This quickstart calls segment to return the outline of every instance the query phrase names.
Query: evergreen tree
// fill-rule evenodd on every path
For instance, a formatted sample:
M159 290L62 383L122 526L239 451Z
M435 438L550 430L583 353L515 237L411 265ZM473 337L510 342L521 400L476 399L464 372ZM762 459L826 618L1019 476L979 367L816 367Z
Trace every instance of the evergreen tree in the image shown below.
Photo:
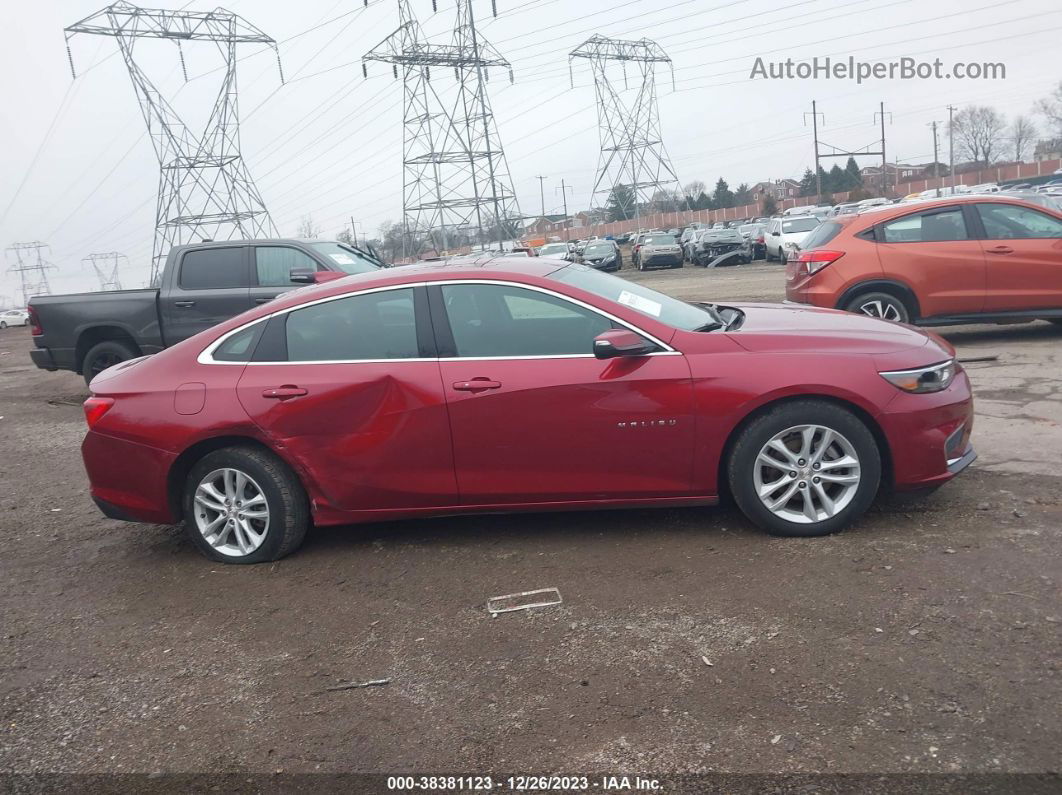
M824 194L833 192L836 188L831 183L830 176L820 165L818 168L818 178L821 183L821 187Z
M778 213L778 209L776 201L772 195L768 194L764 199L762 211L764 216L771 217Z
M741 183L736 190L734 197L735 206L745 206L753 203L752 193L750 187L747 183Z
M726 181L720 176L713 193L713 202L716 209L721 208L728 208L734 206L734 195L730 190Z
M625 220L633 216L636 198L631 188L623 184L617 184L611 191L605 206L605 214L609 222Z
M846 178L847 178L846 190L853 190L862 186L863 182L862 175L859 167L853 157L849 157L845 169Z
M817 187L815 174L809 166L805 171L800 181L799 195L802 197L812 196L817 193Z
M835 164L831 169L829 173L829 188L824 184L824 191L833 192L847 191L847 176L845 171Z

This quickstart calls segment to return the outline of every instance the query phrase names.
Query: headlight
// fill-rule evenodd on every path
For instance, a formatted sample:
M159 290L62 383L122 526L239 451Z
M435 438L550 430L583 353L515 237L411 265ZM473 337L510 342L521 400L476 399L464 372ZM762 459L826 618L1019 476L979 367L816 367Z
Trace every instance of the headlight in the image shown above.
M880 372L881 376L894 385L907 392L914 393L927 393L941 391L949 387L953 380L957 371L957 364L954 359L922 368L910 370Z

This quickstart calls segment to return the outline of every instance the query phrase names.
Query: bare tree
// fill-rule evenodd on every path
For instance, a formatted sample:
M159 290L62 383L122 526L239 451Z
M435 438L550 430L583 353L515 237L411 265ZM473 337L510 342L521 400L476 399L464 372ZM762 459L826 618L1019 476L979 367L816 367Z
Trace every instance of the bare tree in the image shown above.
M960 158L984 165L988 165L996 159L1005 139L1006 124L1005 117L991 106L968 106L955 114L952 126L957 152Z
M1037 134L1036 127L1027 115L1019 115L1014 118L1010 128L1011 137L1015 161L1022 161L1026 151L1036 138Z
M683 189L685 196L695 199L702 194L706 192L706 186L704 182L699 180L695 180L686 184Z
M296 237L302 239L316 238L320 236L322 230L314 224L312 216L306 215L301 220L297 229Z
M1046 118L1049 128L1049 134L1057 137L1062 138L1062 82L1059 83L1048 97L1041 100L1036 104L1036 111Z

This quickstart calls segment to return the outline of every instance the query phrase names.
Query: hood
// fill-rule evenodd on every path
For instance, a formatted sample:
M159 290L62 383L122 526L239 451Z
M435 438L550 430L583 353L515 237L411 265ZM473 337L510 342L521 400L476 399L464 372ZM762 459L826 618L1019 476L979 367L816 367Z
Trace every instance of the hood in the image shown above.
M932 341L929 335L914 327L841 311L809 307L772 304L748 304L736 306L746 314L743 323L731 335L733 340L747 350L758 352L817 352L861 353L871 355L879 355L924 349ZM941 350L930 352L940 360L951 354ZM934 342L933 348L941 347Z

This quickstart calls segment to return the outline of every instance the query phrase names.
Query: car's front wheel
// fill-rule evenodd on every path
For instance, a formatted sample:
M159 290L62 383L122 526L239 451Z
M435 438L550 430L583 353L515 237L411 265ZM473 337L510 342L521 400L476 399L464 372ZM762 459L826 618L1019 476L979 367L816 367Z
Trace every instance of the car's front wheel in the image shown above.
M845 308L848 312L859 313L878 318L895 322L906 323L910 322L910 313L904 302L895 296L888 293L878 292L871 292L858 296L847 304Z
M184 499L184 518L186 531L193 544L208 558L221 562L248 564L278 560L295 550L302 542L311 522L307 497L297 477L284 463L270 453L253 447L236 446L211 452L193 466L187 478Z
M744 514L754 523L774 535L807 537L825 535L843 529L863 515L876 495L881 477L881 457L875 438L862 420L844 408L822 401L802 400L779 405L758 417L745 427L734 444L728 464L728 476L731 493Z

